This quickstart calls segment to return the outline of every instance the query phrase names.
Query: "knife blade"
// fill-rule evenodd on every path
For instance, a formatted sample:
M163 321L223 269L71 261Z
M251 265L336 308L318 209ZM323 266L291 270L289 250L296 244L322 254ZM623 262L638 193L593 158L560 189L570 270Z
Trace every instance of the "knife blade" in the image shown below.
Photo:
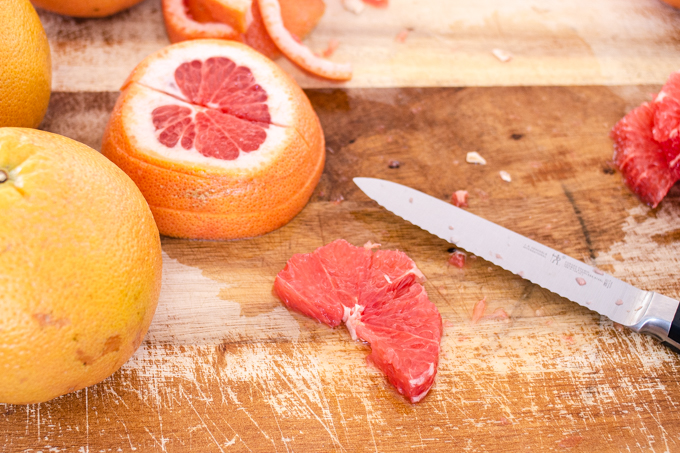
M403 185L381 179L356 177L352 180L367 195L389 211L432 234L563 297L575 302L635 331L649 334L680 349L680 302L655 292L641 290L598 269L444 201Z

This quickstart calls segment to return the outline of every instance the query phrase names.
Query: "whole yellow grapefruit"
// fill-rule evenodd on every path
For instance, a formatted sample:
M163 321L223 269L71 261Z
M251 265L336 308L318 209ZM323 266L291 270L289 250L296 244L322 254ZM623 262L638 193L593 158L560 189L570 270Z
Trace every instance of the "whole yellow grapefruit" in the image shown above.
M33 129L0 128L0 304L0 403L24 404L42 402L99 382L115 372L137 349L147 331L154 313L160 290L162 260L159 234L150 210L142 195L130 178L99 153L83 144L61 136Z
M50 50L47 38L38 16L31 4L28 0L4 0L0 9L0 82L0 127L10 126L23 127L37 127L45 114L49 103L51 84L51 65Z
M64 15L84 18L105 17L119 12L141 2L141 0L32 0L34 5L52 12Z

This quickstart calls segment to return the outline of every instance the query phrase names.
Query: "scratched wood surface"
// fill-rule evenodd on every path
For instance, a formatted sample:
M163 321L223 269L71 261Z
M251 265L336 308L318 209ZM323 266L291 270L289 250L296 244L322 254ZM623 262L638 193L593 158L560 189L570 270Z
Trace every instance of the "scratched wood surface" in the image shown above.
M357 87L545 85L613 85L662 83L672 71L677 70L680 59L680 13L657 0L543 0L474 0L391 0L388 9L367 8L358 16L344 9L339 0L327 0L326 14L306 42L314 51L324 51L332 38L341 43L333 57L335 61L353 63L356 75L346 86ZM112 18L100 20L80 20L41 12L41 17L51 42L55 70L53 88L58 91L116 91L141 59L167 44L159 0L147 0L137 6ZM309 77L282 58L277 61L305 87L328 87L337 85ZM502 63L491 53L496 47L514 54L511 64ZM411 30L403 44L394 39L404 30Z
M326 131L328 158L323 177L308 206L290 224L268 235L244 241L216 242L163 239L164 263L163 288L155 319L141 348L118 372L100 384L43 404L24 406L0 404L0 451L260 451L553 451L680 451L680 358L650 338L616 328L610 321L479 259L471 259L463 270L447 265L450 245L387 213L352 185L353 176L374 176L405 183L445 200L458 188L470 191L469 210L596 266L642 288L680 298L680 190L676 187L655 211L644 206L622 185L620 174L612 167L609 128L627 111L657 91L678 60L680 49L675 40L679 13L655 1L601 1L590 10L579 3L514 1L505 5L489 0L474 7L458 2L433 2L409 15L398 9L415 3L393 1L391 9L352 16L328 0L330 12L311 40L319 49L344 29L367 33L364 57L355 56L361 39L343 35L337 60L352 54L358 75L349 87L325 87L281 63L303 83ZM379 372L365 365L368 346L352 341L343 327L333 330L287 310L271 293L273 278L293 253L308 252L338 237L359 245L369 240L408 252L428 278L426 290L447 321L438 378L428 397L415 406L404 401ZM69 136L99 149L105 123L117 96L115 89L140 58L166 44L157 1L148 0L129 12L101 21L67 19L41 12L54 51L55 91L42 128ZM503 307L510 319L470 322L473 304L484 296L489 302L488 312ZM394 34L413 23L369 22L379 17L407 17L418 22L402 49L394 44ZM491 47L513 50L516 59L504 65L488 55ZM420 55L419 49L440 55L423 60L424 68L409 68L407 55ZM466 151L479 151L489 162L485 167L465 163ZM512 175L509 183L500 179L501 169ZM383 73L373 71L366 61L374 61ZM449 18L439 13L437 6L451 10Z
M680 190L675 189L655 211L640 205L612 168L608 130L622 114L660 86L623 87L546 87L307 90L327 133L328 165L309 206L285 228L255 239L230 242L192 241L164 238L164 285L156 316L142 347L121 370L99 385L42 404L27 406L0 405L0 443L6 451L266 451L543 451L569 449L576 451L678 451L680 447L680 358L650 338L616 328L610 321L502 270L477 257L462 270L447 265L450 245L387 213L353 187L350 178L356 175L381 177L406 183L444 199L459 188L470 191L470 210L601 268L638 286L679 298L680 287L675 276L680 268ZM333 330L287 310L271 293L274 276L293 253L308 252L338 237L360 245L369 240L408 252L428 278L426 289L448 323L442 343L442 358L435 386L422 402L412 406L394 391L379 372L365 365L368 347L352 341L343 327ZM75 137L96 147L116 93L64 93L55 95L44 128ZM470 321L473 304L484 296L489 302L489 312L501 307L511 315L507 321L483 320L474 326ZM488 166L465 164L465 152L475 149L488 159ZM499 170L510 172L512 183L501 181ZM399 160L399 169L389 168L389 160Z

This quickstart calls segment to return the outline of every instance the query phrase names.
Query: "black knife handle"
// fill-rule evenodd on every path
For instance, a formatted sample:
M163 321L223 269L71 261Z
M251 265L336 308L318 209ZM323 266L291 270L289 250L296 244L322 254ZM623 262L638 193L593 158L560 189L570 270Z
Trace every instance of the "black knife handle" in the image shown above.
M675 313L674 318L671 324L668 335L669 339L674 341L680 345L680 305Z

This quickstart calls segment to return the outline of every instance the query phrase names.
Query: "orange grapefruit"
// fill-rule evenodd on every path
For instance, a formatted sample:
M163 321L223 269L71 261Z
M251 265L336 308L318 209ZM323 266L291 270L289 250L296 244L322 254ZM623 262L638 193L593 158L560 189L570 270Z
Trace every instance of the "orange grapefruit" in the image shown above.
M123 172L93 149L65 137L33 129L0 128L0 211L4 220L0 223L0 378L0 402L18 404L38 403L99 382L113 373L130 357L140 344L151 322L159 295L161 279L161 251L159 234L148 206L136 186Z
M70 16L87 18L102 17L108 16L119 12L141 2L141 0L31 0L34 5L55 13Z
M127 173L140 188L152 210L161 234L177 237L211 239L234 239L260 235L285 225L305 206L321 175L325 157L324 137L318 118L305 94L294 81L273 62L247 46L237 42L220 40L192 40L170 46L148 57L138 65L126 82L109 121L103 138L102 153Z
M367 360L382 370L398 391L414 403L420 401L433 385L437 370L442 330L441 316L420 283L425 278L412 260L402 252L389 250L372 251L372 247L356 247L343 240L337 240L308 254L295 254L275 279L274 289L279 298L289 307L332 327L344 322L353 339L360 339L369 343L372 351Z
M37 14L28 0L6 0L0 9L0 76L0 127L10 126L23 127L37 127L47 111L51 88L51 61L48 41Z

